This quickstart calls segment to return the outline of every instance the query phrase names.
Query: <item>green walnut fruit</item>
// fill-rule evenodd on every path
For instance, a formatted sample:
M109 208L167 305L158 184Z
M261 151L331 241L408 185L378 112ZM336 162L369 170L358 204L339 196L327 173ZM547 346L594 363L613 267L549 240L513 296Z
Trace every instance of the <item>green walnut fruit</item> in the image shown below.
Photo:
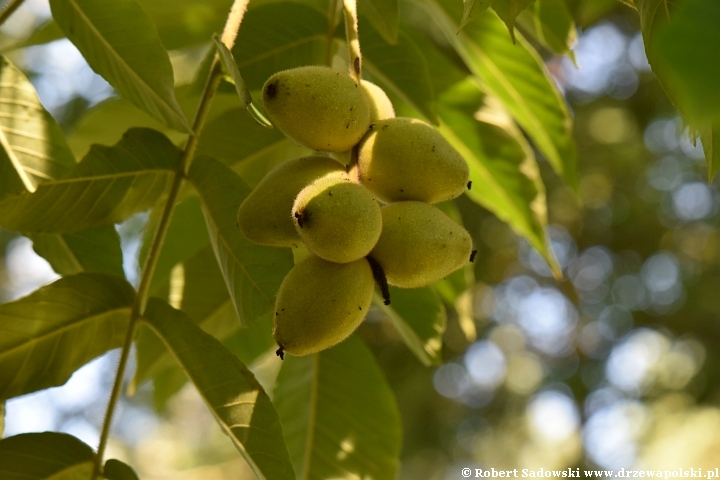
M327 67L317 66L306 66L278 72L269 78L263 87L262 100L267 113L272 122L286 135L302 145L315 150L338 152L351 149L358 142L368 129L370 122L370 107L365 94L356 82L348 75Z
M457 197L467 188L469 177L469 168L464 159L434 127L418 119L400 117L374 122L360 144L357 171L359 181L385 202L412 200L430 203L437 203Z
M291 215L293 204L299 192L307 185L317 179L329 174L344 173L345 167L334 159L322 156L309 156L286 161L276 167L268 173L242 203L237 213L237 222L244 236L252 242L269 246L292 246L300 243L300 238L294 227Z
M389 284L405 288L413 288L427 286L441 279L459 268L469 261L472 250L472 240L467 231L435 206L420 202L410 201L388 204L382 208L383 226L382 234L370 256L381 265Z
M315 256L311 256L293 267L281 284L276 301L273 336L279 347L277 354L282 357L285 352L299 356L315 353L330 347L344 340L359 326L369 309L374 288L373 274L367 260L363 258L354 262L341 264L327 261Z
M357 260L367 255L377 242L382 230L382 217L379 205L370 192L362 186L348 180L346 174L336 174L323 177L306 186L298 195L292 209L296 230L302 240L314 254L332 262L345 263Z
M366 80L361 80L361 87L364 91L368 99L370 107L370 121L374 122L379 120L383 120L391 118L395 118L395 112L391 102L384 90L375 84Z

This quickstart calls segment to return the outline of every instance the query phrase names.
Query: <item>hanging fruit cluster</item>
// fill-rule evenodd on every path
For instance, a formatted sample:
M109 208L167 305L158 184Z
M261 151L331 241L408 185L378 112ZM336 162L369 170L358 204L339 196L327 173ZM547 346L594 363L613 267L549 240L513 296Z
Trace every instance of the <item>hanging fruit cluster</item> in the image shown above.
M349 166L322 154L288 160L269 172L239 207L237 224L248 239L262 245L296 247L302 242L311 253L290 271L282 283L277 296L273 335L279 347L277 354L307 355L329 348L348 337L363 320L371 304L375 282L381 287L386 304L390 302L387 284L410 289L429 285L460 268L471 257L472 241L467 231L432 204L458 197L469 185L467 164L458 152L431 125L413 118L396 118L391 102L380 87L364 80L358 83L348 75L327 67L307 66L279 72L269 78L263 88L263 104L270 119L285 135L304 146L320 152L354 151Z

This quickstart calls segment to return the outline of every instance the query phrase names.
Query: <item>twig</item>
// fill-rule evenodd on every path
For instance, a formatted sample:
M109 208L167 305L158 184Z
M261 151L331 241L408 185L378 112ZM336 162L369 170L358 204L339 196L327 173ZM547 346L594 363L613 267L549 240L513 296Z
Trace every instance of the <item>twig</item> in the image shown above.
M196 152L198 141L207 119L211 103L222 77L222 71L218 55L216 55L207 80L193 123L192 133L188 139L179 164L159 223L144 265L137 294L132 308L120 359L104 420L94 466L92 480L96 480L101 473L103 456L109 435L114 411L119 399L131 347L137 325L137 320L143 315L147 303L150 285L167 233L178 195ZM249 0L235 0L230 12L221 39L228 49L232 49Z
M21 6L24 0L11 0L3 9L0 13L0 26L4 24L7 19L14 13L19 6Z

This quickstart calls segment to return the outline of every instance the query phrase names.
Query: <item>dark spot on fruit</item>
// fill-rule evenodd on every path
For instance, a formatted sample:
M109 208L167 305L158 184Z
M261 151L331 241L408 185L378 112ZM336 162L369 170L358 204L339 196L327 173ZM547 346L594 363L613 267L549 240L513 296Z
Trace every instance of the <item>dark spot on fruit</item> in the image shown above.
M294 214L295 220L296 218L297 223L300 228L304 228L303 227L305 220L305 218L304 211L296 211Z
M310 87L310 84L305 84L306 87Z
M469 260L471 263L474 262L475 257L477 253L477 250L472 250L471 255L470 253L470 258Z
M277 312L274 313L276 314L274 315L279 316L279 313Z
M353 64L354 70L357 74L360 74L361 65L359 56L358 58L357 56L354 60Z
M360 309L358 310L362 310L362 307L361 306L357 307Z
M369 126L369 130L373 130L373 128L374 128L376 124L372 123Z
M276 97L278 90L278 82L277 80L267 85L265 89L265 98L272 100Z
M284 348L281 344L278 349L276 351L276 355L280 357L282 361L283 359L284 361Z
M351 106L350 109L350 111L353 111L353 108L355 107Z
M348 129L350 125L350 124L349 122L346 126L346 129Z
M435 152L436 147L437 146L433 145L432 150L432 152Z
M332 191L328 191L328 195L331 196L332 196Z
M386 124L387 125L383 125L382 130L384 130L388 128L390 126Z
M471 190L472 186L472 181L468 181L467 185L467 189L470 190Z
M403 193L404 193L404 190L403 189L399 189L400 192Z

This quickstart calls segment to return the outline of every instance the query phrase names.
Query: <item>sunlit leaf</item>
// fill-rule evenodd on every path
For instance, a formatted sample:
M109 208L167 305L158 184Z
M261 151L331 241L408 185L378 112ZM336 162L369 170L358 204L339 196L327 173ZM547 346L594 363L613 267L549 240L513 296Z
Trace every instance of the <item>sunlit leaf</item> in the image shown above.
M388 44L370 25L361 22L363 63L363 67L387 89L393 92L424 115L431 123L437 123L433 89L429 74L428 67L422 54L409 35L404 32L400 32L396 45Z
M152 206L170 184L181 153L166 137L155 131L147 129L132 129L126 133L117 145L110 147L95 145L69 176L62 179L40 185L35 192L8 196L0 201L0 225L8 229L26 232L49 232L66 233L122 221L134 214Z
M490 12L485 12L458 34L456 25L441 6L434 0L407 0L412 4L424 10L429 17L435 21L473 74L482 80L483 88L501 101L558 173L573 187L577 187L577 155L572 133L572 119L563 98L539 55L520 34L516 35L517 42L513 44L498 17ZM455 3L450 0L440 0L453 13Z
M110 459L105 462L103 469L103 476L108 480L139 480L139 478L133 469L125 463L115 459Z
M108 225L101 227L93 228L72 233L60 234L49 234L37 233L28 235L33 242L33 248L37 254L46 259L50 264L55 272L63 276L79 273L84 271L106 273L124 277L122 252L120 238L114 226Z
M274 299L281 282L293 264L291 252L287 249L257 245L247 240L241 233L237 225L237 209L251 190L240 177L227 166L210 157L199 157L192 165L188 177L197 190L202 201L210 238L230 295L241 322L246 325L252 325L260 317L274 307Z
M313 355L301 357L286 356L277 379L273 397L282 421L286 441L298 478L309 479L344 478L371 478L376 479L395 478L398 470L401 441L400 419L394 397L372 354L357 336L352 336L335 347Z
M65 383L75 370L94 358L114 348L120 347L125 337L131 304L134 299L134 290L123 278L97 273L81 273L73 276L64 277L49 285L41 288L28 296L0 306L0 398L9 398Z
M709 178L712 179L719 170L720 172L720 118L718 121L712 122L701 131L700 134L702 145L704 150L709 172Z
M376 292L373 303L380 308L398 332L407 346L420 361L427 366L442 364L442 336L445 330L447 318L445 308L434 290L430 287L415 289L401 289L390 287L391 304L386 306Z
M474 104L473 97L478 98L479 93L471 84L459 85L456 92L449 92L439 110L442 122L440 130L455 148L464 156L470 168L471 189L465 193L471 199L489 210L506 222L544 256L555 272L559 274L556 262L548 246L545 230L547 223L547 208L544 188L532 150L509 116L500 105L494 105L490 97L486 98L484 105L478 99Z
M25 433L0 440L0 471L4 480L89 480L93 470L94 455L93 449L75 437L68 434L55 432L45 432L41 433Z
M394 44L398 41L399 25L399 9L398 0L359 0L357 5L359 15L366 17L375 30L380 34L385 41L390 44ZM360 46L364 49L365 36L365 32L361 30L362 41Z
M232 52L234 57L246 83L251 90L260 89L266 80L277 71L305 65L319 65L326 64L326 57L332 35L328 36L328 18L314 8L291 2L281 2L260 6L247 12L243 20L243 24Z
M258 477L262 479L283 479L294 480L295 476L284 440L279 417L269 398L251 372L229 351L218 341L195 325L183 312L172 308L159 299L150 299L144 317L148 323L163 340L187 373L223 430L230 438Z
M68 174L75 165L75 158L68 147L63 133L55 120L44 108L38 98L34 88L25 75L5 58L0 55L0 198L9 193L34 192L39 184L60 178Z
M120 95L148 113L173 128L187 132L191 129L174 95L174 77L169 58L161 42L154 24L143 8L134 0L108 0L101 2L90 0L50 0L53 17L61 29L79 50L92 68L115 88Z

